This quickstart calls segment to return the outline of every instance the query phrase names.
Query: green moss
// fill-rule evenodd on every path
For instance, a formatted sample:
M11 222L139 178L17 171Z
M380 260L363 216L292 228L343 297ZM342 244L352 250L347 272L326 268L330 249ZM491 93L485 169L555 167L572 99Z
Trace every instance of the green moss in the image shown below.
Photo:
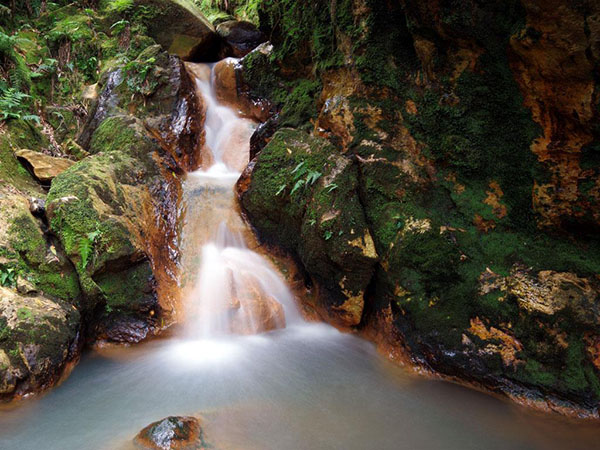
M139 134L136 129L129 126L136 121L126 118L123 116L114 116L108 118L102 122L96 131L95 131L90 144L90 153L94 154L101 152L126 152L136 146L140 139Z
M18 256L17 260L20 276L27 278L37 289L52 297L68 300L76 299L80 293L77 275L66 261L61 260L54 245L47 241L36 220L28 212L16 217L9 230L10 244Z
M309 123L310 120L316 118L317 114L316 102L320 94L321 88L321 83L317 81L302 79L295 85L287 96L283 105L280 122L282 126L299 127Z
M152 270L149 262L142 262L127 270L124 270L118 273L106 273L97 278L96 283L100 288L106 299L106 306L112 310L119 309L129 309L133 310L138 309L140 304L144 303L145 299L149 296L148 291L148 284L152 277Z

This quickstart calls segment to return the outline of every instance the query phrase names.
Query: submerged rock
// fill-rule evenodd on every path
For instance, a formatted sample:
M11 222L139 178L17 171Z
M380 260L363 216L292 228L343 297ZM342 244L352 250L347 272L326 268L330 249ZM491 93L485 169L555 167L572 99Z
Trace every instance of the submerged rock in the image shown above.
M197 418L186 416L171 416L149 425L139 432L134 441L136 448L147 450L177 450L197 450L212 449L216 448L207 442L199 420Z

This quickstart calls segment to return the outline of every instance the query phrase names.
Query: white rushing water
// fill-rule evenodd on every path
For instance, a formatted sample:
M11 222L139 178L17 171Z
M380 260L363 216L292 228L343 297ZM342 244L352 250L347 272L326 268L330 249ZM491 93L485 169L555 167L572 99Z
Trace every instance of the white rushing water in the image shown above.
M186 291L185 302L187 309L188 335L192 338L209 338L231 334L254 334L284 327L301 321L292 295L284 282L268 260L247 247L244 232L245 227L235 209L233 194L234 184L248 161L250 136L254 127L249 120L241 118L230 108L219 103L213 87L213 75L209 65L189 65L197 76L196 85L205 107L205 147L203 151L203 167L189 176L185 187L188 195L186 201L188 205L183 249L192 255L199 253L200 261L196 278L192 277L193 288ZM197 269L193 263L184 265L184 271L193 272Z
M132 439L145 425L170 415L200 415L208 439L220 450L544 450L597 448L600 432L596 424L573 423L557 417L536 414L512 404L454 384L413 376L377 354L372 344L323 324L303 322L290 292L272 263L252 250L251 237L234 206L233 187L241 169L253 124L238 118L234 111L215 102L207 66L195 66L207 110L206 136L210 154L205 168L189 175L185 184L186 219L183 243L183 287L188 310L185 336L130 347L88 351L66 381L43 396L0 411L0 450L95 450L132 449Z

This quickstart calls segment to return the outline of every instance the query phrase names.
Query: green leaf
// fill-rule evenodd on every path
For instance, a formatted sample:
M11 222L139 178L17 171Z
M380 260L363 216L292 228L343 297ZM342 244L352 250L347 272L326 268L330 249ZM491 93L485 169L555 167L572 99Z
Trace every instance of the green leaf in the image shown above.
M296 182L291 192L290 191L290 195L292 195L305 184L305 181L301 179Z
M286 186L286 184L282 184L284 185L281 185L275 195L278 196L285 190Z
M322 175L320 172L314 171L309 171L309 172L306 179L306 184L309 185L313 185Z
M329 240L333 236L333 232L328 230L329 231L325 231L324 236L325 240Z

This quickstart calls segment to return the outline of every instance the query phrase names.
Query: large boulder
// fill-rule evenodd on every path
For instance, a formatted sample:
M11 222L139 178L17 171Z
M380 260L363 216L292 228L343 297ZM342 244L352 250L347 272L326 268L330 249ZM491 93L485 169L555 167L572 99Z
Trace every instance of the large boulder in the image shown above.
M156 45L145 50L134 63L114 70L101 78L101 91L79 140L90 156L79 162L54 179L48 195L47 208L50 228L58 238L77 271L84 295L83 312L90 317L92 337L116 341L138 341L155 331L157 323L168 323L176 311L177 241L178 202L180 187L176 174L196 167L202 128L198 101L192 83L179 58L167 55Z
M148 34L167 51L171 54L176 55L185 60L198 61L210 61L216 58L219 48L219 38L213 26L202 14L198 6L190 0L136 0L137 4L150 8L153 15L152 20L148 22Z
M8 132L0 136L0 235L0 399L7 400L36 392L52 385L78 356L80 348L80 316L76 307L81 296L77 275L71 263L62 251L59 241L47 230L44 204L45 192L16 159L15 153L24 147L43 148L45 141L34 128L21 121L12 121L7 126Z
M134 439L134 444L136 448L147 450L195 450L214 449L215 447L206 441L205 435L199 420L195 417L183 416L169 416L169 417L153 423L142 429Z
M371 280L378 257L358 196L358 172L356 164L339 153L327 141L297 130L283 129L278 131L238 181L238 190L242 206L263 239L277 244L298 255L309 274L322 289L324 301L323 308L337 320L347 325L357 325L361 320L364 307L364 296L367 286Z
M360 205L379 256L361 324L386 348L402 346L416 363L450 376L473 382L547 408L597 418L600 393L600 330L597 319L600 268L598 230L599 169L598 80L593 74L600 61L597 42L599 6L588 1L583 9L565 0L504 2L464 0L446 8L441 1L361 2L326 2L330 9L313 0L300 9L285 8L285 0L275 0L259 5L260 24L274 46L270 52L255 50L240 61L241 90L254 98L270 98L280 112L280 126L292 124L328 139L338 152L357 164ZM242 203L258 232L279 237L272 240L296 248L297 218L285 201L288 189L298 181L293 170L285 170L286 149L295 154L297 138L277 134L255 159L254 174L242 178ZM322 220L303 221L302 238L318 233ZM301 257L308 274L324 272L319 260ZM272 158L274 140L283 148L277 159ZM310 192L308 204L319 205L318 192ZM257 135L256 155L266 140ZM303 214L304 198L294 206ZM272 179L263 176L271 164Z

